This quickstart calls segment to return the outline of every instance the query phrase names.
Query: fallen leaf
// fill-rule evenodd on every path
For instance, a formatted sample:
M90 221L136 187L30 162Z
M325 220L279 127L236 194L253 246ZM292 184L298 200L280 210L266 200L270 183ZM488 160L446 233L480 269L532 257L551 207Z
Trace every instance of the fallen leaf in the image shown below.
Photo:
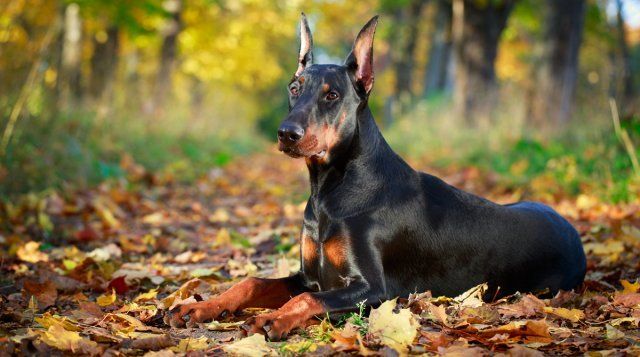
M614 304L623 305L621 306L630 307L634 307L640 305L640 293L620 293L622 294L617 294L615 295L613 300Z
M198 338L186 338L179 341L178 345L171 348L171 350L175 352L181 353L192 351L203 351L209 348L208 338L202 336Z
M109 282L108 287L109 289L113 289L118 294L124 294L130 290L130 288L125 281L125 277L124 276L120 276L113 279Z
M383 303L376 309L371 310L369 318L369 333L378 338L382 343L391 347L399 351L405 351L409 345L411 345L418 333L417 331L418 323L413 313L408 309L402 309L395 311L397 304L396 300L388 300Z
M115 290L116 289L112 289L110 293L106 293L100 296L96 299L97 304L102 307L108 306L113 304L116 301L117 297Z
M47 280L42 283L32 280L26 280L23 286L24 290L30 295L36 297L39 309L42 310L50 306L54 305L58 297L58 293L54 282Z
M275 351L267 345L264 335L259 334L255 334L248 337L244 338L223 346L223 350L231 355L238 356L254 357L271 356L276 355Z
M578 309L555 308L551 307L544 307L544 312L569 320L575 323L585 318L584 312Z
M152 300L156 298L158 293L158 290L156 289L152 289L148 291L149 292L139 294L134 300L134 302L139 302Z
M41 340L48 345L55 348L65 351L70 351L73 353L81 353L94 355L99 353L100 351L97 343L81 336L78 332L65 330L61 325L55 324L50 326L47 331L43 331L41 335Z
M623 289L622 293L634 293L639 292L640 288L640 280L639 280L634 283L632 283L626 280L620 280L622 287L623 285Z
M617 329L609 324L606 324L606 331L605 335L607 339L612 340L621 339L625 337L625 334L621 331Z
M523 337L528 342L542 342L547 343L553 340L550 334L548 325L544 319L540 320L533 320L515 321L508 324L492 328L485 329L478 332L484 337L491 337L497 334L506 333L511 337Z
M118 246L113 243L111 243L103 247L97 248L87 254L87 256L93 259L98 262L105 262L114 258L120 258L122 255L122 250Z
M45 328L49 328L52 326L57 325L61 326L65 330L78 332L82 330L77 324L76 322L72 321L67 317L57 316L59 315L53 315L49 312L47 312L40 317L33 318L35 321Z
M470 289L458 296L453 299L458 302L463 307L478 307L484 304L482 297L488 288L487 282L474 287Z
M190 280L185 283L179 288L174 292L165 298L161 302L161 308L168 309L174 308L176 304L185 299L193 295L195 291L204 290L210 290L210 285L202 280L196 278Z
M206 329L213 331L229 331L234 330L241 326L244 322L245 321L229 322L219 322L214 320L206 325Z
M19 247L16 253L17 257L21 260L25 262L32 263L43 262L47 262L49 259L48 255L40 251L40 243L32 241L30 241Z
M122 347L131 349L148 350L158 351L170 347L175 346L175 343L168 334L163 334L161 335L152 335L144 337L138 337L134 339L128 339L122 342Z
M500 305L497 308L499 313L505 317L530 317L534 316L542 311L545 307L545 303L536 297L530 294L524 295L517 303Z

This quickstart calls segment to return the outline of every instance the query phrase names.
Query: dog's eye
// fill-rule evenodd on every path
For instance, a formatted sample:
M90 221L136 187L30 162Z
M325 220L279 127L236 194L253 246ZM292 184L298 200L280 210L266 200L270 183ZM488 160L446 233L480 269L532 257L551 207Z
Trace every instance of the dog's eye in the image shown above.
M338 99L339 95L335 92L330 92L326 95L326 99L330 101L332 101Z
M291 87L290 90L290 92L293 96L297 96L299 93L299 91L297 87Z

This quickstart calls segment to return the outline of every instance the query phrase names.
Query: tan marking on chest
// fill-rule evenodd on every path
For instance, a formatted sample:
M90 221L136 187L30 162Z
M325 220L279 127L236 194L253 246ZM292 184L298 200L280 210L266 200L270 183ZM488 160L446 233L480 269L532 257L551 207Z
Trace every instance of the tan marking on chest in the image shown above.
M301 249L303 261L310 262L316 260L318 256L318 248L317 244L311 237L307 235L303 235L301 241Z
M333 236L326 241L322 244L324 257L334 266L339 268L343 267L347 260L348 256L349 243L347 238L342 236Z

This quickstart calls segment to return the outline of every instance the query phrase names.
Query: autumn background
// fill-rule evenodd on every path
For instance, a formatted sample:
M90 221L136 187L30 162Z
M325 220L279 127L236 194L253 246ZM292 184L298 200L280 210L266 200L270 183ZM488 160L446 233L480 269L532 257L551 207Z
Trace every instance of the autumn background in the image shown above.
M314 37L316 62L342 63L359 28L374 14L382 15L374 44L376 81L369 103L387 141L416 167L434 173L455 185L501 202L532 199L550 203L577 226L590 259L587 283L579 294L544 301L529 295L493 305L469 306L425 296L405 303L423 326L405 343L418 351L439 352L452 348L510 351L523 343L544 352L637 349L640 317L637 277L640 265L640 0L371 0L367 1L147 0L4 0L0 4L0 342L12 351L49 353L51 348L92 354L112 349L127 350L215 351L239 334L237 319L204 328L205 334L167 330L160 321L164 310L198 294L206 296L247 275L280 276L297 269L297 238L303 205L308 193L304 165L275 152L276 129L287 111L286 86L296 68L299 13L307 13ZM396 348L379 339L362 314L354 314L347 324L328 324L289 344L260 346L262 352L296 353L320 346L345 350ZM493 330L472 331L463 322L491 325Z

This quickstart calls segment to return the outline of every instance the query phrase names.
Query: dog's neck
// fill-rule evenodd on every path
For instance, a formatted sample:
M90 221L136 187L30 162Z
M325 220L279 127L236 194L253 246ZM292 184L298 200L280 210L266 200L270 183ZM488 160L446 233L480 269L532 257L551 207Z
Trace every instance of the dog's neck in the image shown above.
M323 163L316 160L307 160L309 173L312 197L319 197L332 191L339 186L361 184L363 180L384 179L375 181L387 182L394 177L399 177L415 172L390 147L382 135L367 104L364 104L353 113L357 124L353 135L337 144L330 152L328 161Z

